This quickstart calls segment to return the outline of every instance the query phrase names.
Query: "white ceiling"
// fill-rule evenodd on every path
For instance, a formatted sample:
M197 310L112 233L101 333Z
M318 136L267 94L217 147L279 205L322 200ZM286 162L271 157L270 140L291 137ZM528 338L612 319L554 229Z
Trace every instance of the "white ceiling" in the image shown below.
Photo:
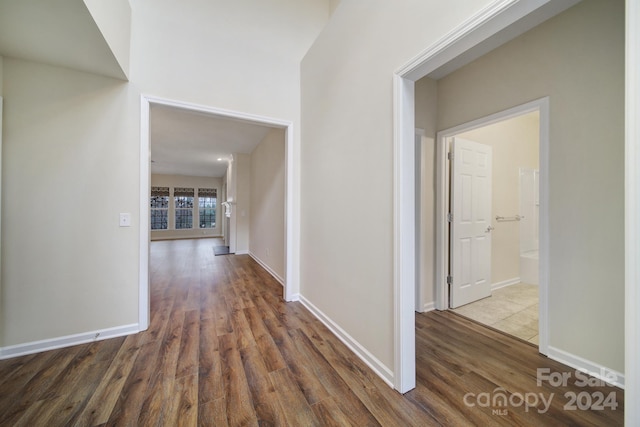
M86 6L82 0L59 0L53 1L31 0L0 0L0 56L16 58L84 71L126 80L126 76Z
M0 0L0 56L33 61L123 79L127 78L96 24L83 0L59 0L53 1L31 0ZM152 162L151 173L220 177L225 173L228 161L233 153L250 153L259 144L269 131L269 127L202 113L152 104L150 115L150 129Z
M31 0L0 0L0 55L45 63L118 78L127 79L100 31L83 0L59 0L53 1ZM192 111L164 106L152 105L150 119L152 173L220 177L226 172L227 162L217 158L229 159L232 153L250 153L261 141L268 131L269 127ZM566 8L579 0L560 0L550 3L557 8ZM452 70L438 69L429 77L438 78ZM334 0L330 3L333 10L339 1ZM472 57L463 59L466 64ZM505 40L493 41L502 44Z
M234 153L249 154L264 138L270 129L269 127L195 111L161 105L152 104L150 110L151 173L156 174L220 177L226 172L228 161Z

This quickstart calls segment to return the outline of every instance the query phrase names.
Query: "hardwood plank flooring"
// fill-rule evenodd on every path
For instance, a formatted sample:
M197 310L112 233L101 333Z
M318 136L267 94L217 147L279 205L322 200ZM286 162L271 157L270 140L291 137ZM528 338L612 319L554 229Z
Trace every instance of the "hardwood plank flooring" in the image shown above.
M417 387L403 396L390 388L299 303L283 303L281 285L247 255L213 256L214 239L155 242L151 244L151 317L149 330L138 334L0 361L0 426L397 426L540 426L545 425L608 426L623 425L623 391L601 383L581 388L574 370L539 355L532 345L489 329L447 311L416 315ZM564 373L570 377L566 385L543 381L538 385L537 368L548 368L550 373ZM602 403L603 410L583 408Z

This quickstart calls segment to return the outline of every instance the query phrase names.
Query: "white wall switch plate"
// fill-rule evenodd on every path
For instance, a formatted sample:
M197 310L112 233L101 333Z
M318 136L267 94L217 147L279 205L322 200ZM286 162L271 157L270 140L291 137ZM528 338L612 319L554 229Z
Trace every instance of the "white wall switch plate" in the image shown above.
M130 213L120 213L119 216L119 226L122 227L130 227L131 225L131 217Z

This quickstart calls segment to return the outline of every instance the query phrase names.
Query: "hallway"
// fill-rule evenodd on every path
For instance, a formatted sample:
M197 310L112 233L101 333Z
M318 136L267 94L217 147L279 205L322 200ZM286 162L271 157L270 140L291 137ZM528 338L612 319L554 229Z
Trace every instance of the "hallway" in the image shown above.
M484 328L448 312L433 312L416 315L417 388L402 396L387 385L298 302L282 303L282 286L247 255L214 256L215 239L157 241L151 244L151 321L149 330L133 335L0 361L0 425L96 426L101 425L227 426L246 425L325 426L528 425L623 425L623 391L610 387L576 387L573 383L560 387L536 383L536 369L547 367L552 372L574 372L569 368L539 355L530 345ZM544 394L551 404L547 407L540 402L532 408L519 405L484 407L469 400L469 394L494 393L499 387L506 396L522 396L528 393ZM566 392L610 392L618 405L616 410L564 410Z

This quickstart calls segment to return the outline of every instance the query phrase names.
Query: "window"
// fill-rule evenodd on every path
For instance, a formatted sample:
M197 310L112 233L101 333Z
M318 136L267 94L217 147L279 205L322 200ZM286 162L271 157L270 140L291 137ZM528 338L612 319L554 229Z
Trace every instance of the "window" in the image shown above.
M150 212L150 225L152 230L160 230L168 228L169 191L169 187L151 187Z
M174 191L175 213L175 229L189 229L193 228L193 219L194 197L194 188L175 188Z
M198 188L199 212L199 224L200 228L215 228L216 218L217 193L216 189L208 189Z

